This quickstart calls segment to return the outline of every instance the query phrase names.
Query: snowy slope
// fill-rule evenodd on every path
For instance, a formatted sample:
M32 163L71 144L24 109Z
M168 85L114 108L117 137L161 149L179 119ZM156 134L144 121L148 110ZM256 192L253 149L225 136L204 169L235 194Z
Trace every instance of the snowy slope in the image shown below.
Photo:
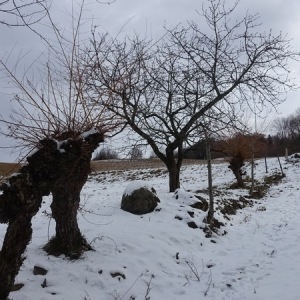
M220 235L214 235L210 238L206 238L202 230L189 228L186 223L192 221L199 226L203 225L202 221L206 214L189 206L193 200L192 192L207 198L204 191L207 187L207 169L205 165L184 166L181 181L183 189L192 193L180 191L178 199L168 192L167 176L165 170L150 170L100 173L91 175L82 193L82 208L79 215L80 228L95 250L91 252L86 252L82 260L70 261L62 257L51 257L46 255L41 248L54 233L55 223L48 216L51 198L45 198L43 206L33 222L33 239L27 250L26 258L15 283L23 283L24 287L19 291L10 293L10 298L16 300L58 300L91 300L128 299L175 300L180 299L197 300L201 299L218 300L295 300L300 299L300 193L299 189L300 175L300 163L287 163L282 160L284 170L287 176L277 185L273 185L264 199L254 201L254 205L240 210L228 220L217 212L217 218L226 223L220 230ZM121 196L131 180L146 180L150 186L154 187L161 202L153 213L141 216L137 216L120 210ZM247 191L228 189L234 178L226 164L217 164L213 166L214 185L217 191L216 200L237 199L242 195L247 195ZM262 179L265 175L264 162L259 159L255 171L256 178ZM280 170L277 159L268 159L269 175ZM37 265L49 270L45 276L33 275L33 268ZM2 243L6 226L0 225L0 243ZM246 171L250 174L249 165Z

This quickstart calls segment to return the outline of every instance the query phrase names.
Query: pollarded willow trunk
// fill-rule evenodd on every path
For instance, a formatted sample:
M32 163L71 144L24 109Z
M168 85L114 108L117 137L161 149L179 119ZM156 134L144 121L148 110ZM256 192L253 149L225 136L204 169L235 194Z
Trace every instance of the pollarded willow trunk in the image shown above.
M237 185L239 188L243 188L245 187L244 182L242 178L242 171L241 169L244 165L244 159L241 153L237 153L239 154L234 155L230 161L230 165L228 167L231 169L235 176L237 181Z
M37 212L41 204L43 196L48 195L51 190L54 194L54 198L52 206L57 223L57 235L61 244L60 246L69 251L69 254L79 253L90 248L80 233L77 222L77 211L80 199L80 192L87 179L90 168L91 155L93 151L103 139L103 134L96 131L79 136L77 139L70 139L58 143L56 140L50 139L41 140L38 146L38 151L27 158L28 164L22 167L19 173L9 178L7 183L3 184L1 188L2 193L0 196L0 223L9 223L0 254L0 300L6 300L13 286L15 278L18 273L24 259L23 255L32 236L31 219ZM79 249L74 246L76 243L80 245Z
M77 221L77 213L80 202L80 193L87 179L90 169L90 165L92 153L98 146L100 142L103 142L103 134L97 132L83 137L81 136L75 139L68 139L60 143L59 158L56 162L57 172L61 175L53 184L51 190L53 198L51 206L53 219L56 221L56 234L48 243L44 248L49 254L57 256L63 254L72 259L79 258L83 252L92 249L81 233Z
M69 178L65 178L65 180L55 184L51 191L53 197L51 207L53 217L56 223L56 234L45 247L45 249L49 254L57 256L63 254L72 259L76 259L80 257L83 252L92 249L83 236L80 231L77 220L77 214L80 202L80 193L85 182L86 183L88 171L81 169L82 174L82 178L78 178L78 176L74 176L71 169Z
M9 294L13 287L15 278L19 271L23 261L23 253L25 252L26 248L30 241L32 236L31 220L32 216L21 216L22 212L15 220L9 223L5 237L3 242L3 246L0 255L0 300L6 300Z
M14 280L18 273L24 259L23 255L32 237L32 227L31 222L32 218L38 211L42 201L42 196L49 194L49 190L42 174L36 176L35 169L30 164L20 169L20 173L9 178L8 183L4 183L1 189L3 193L0 197L0 223L8 223L7 229L0 254L0 300L6 300L14 284Z
M245 187L244 180L243 182L242 176L240 171L236 170L233 171L233 172L236 178L238 187L243 188Z

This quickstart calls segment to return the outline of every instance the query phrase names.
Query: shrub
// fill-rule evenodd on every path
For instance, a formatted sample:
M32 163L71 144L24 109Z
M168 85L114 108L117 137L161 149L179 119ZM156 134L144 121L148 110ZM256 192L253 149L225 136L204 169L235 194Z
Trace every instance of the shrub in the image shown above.
M105 147L95 153L93 160L105 160L114 159L118 159L118 153L114 150L110 148L106 147Z
M143 157L143 152L141 148L139 147L133 147L131 151L130 152L130 158L133 159L139 159Z

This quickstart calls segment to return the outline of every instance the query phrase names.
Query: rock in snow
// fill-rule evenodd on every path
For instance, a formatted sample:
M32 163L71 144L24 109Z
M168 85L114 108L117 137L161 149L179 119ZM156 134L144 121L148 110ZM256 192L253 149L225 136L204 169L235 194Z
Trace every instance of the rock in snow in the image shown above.
M130 183L126 188L122 196L121 209L128 212L139 215L148 213L152 212L160 201L156 194L155 188L150 188L146 181L138 180Z

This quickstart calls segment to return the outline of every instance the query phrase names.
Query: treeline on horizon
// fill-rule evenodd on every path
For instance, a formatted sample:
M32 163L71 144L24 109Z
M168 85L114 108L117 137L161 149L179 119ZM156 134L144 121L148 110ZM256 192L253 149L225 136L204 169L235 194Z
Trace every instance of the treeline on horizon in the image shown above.
M266 135L261 133L247 133L239 132L234 134L230 137L222 138L212 138L211 141L212 159L224 157L230 157L235 154L241 153L245 159L251 158L253 153L255 158L268 157L273 157L289 155L293 153L300 152L300 109L297 109L295 113L285 117L276 119L272 124L272 131L275 133ZM206 142L204 138L192 146L185 149L185 158L198 159L205 159L206 156L205 149Z

